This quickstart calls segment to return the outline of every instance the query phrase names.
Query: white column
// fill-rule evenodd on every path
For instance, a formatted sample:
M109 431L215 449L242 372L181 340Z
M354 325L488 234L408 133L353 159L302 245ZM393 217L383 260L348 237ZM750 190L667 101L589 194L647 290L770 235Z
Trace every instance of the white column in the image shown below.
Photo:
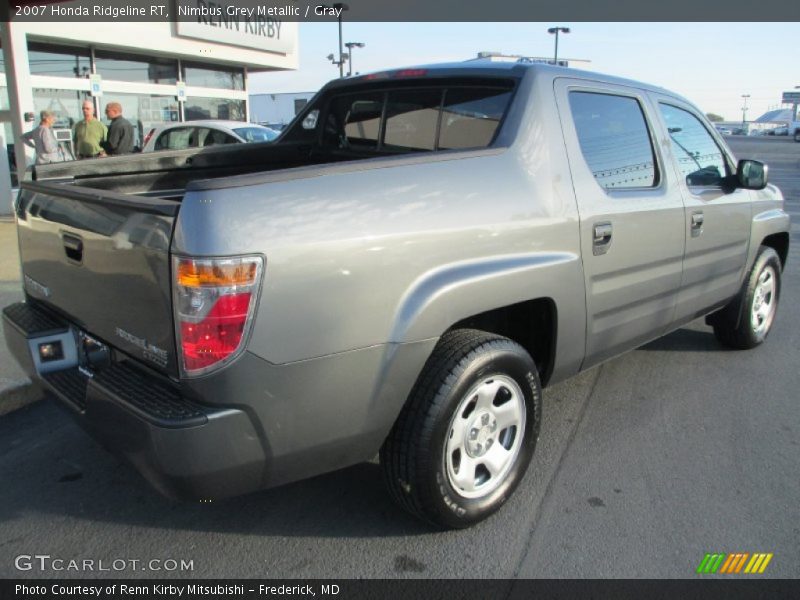
M5 157L5 152L0 157L0 200L0 216L6 216L12 214L13 201L9 165ZM0 133L0 151L5 151L6 142L2 133Z
M23 23L7 22L0 22L0 36L5 67L9 98L11 121L14 139L15 155L19 181L27 177L25 170L29 157L32 161L34 150L17 140L25 132L34 128L38 122L38 118L34 114L34 121L24 122L24 112L35 113L28 58L26 34Z
M249 123L251 122L250 113L249 89L248 74L248 70L246 66L243 69L243 89L246 94L245 99L245 122Z

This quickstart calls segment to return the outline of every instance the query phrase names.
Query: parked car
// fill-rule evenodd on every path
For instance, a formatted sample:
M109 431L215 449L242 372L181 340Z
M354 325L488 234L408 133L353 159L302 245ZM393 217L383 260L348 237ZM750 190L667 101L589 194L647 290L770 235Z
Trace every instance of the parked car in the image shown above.
M285 123L270 123L266 122L268 123L260 123L264 126L274 130L274 131L279 132L283 131L287 126L287 124Z
M800 142L800 121L794 121L789 124L789 129L793 136L795 142Z
M767 130L765 134L769 136L788 136L788 126L780 126L769 130Z
M542 389L704 316L721 342L733 348L750 349L764 342L775 321L791 227L780 190L768 184L765 164L735 157L694 104L662 88L588 72L537 64L461 63L392 71L330 82L273 144L231 144L208 150L150 153L35 168L36 181L24 182L16 213L25 301L3 309L6 341L20 365L98 438L127 457L154 486L172 497L218 499L346 467L379 455L388 489L400 506L437 527L458 528L474 524L499 509L517 487L532 459L542 421Z
M731 135L733 134L733 130L729 127L722 126L716 125L715 127L720 134L725 135Z
M145 136L141 152L149 152L165 150L178 150L236 143L269 142L273 141L279 136L278 132L264 126L240 121L214 120L200 120L180 123L172 123L161 125L151 128Z

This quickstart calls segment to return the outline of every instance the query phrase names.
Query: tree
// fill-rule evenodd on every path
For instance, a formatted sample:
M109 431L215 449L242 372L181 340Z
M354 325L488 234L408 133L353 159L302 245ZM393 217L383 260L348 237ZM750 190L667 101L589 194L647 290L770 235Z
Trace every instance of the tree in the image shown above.
M720 122L725 121L723 117L714 113L706 113L706 117L712 122Z

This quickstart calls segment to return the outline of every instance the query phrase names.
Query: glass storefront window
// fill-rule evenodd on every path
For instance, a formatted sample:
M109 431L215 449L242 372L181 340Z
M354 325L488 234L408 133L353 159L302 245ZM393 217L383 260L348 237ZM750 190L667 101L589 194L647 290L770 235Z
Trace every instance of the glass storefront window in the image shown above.
M183 79L187 85L191 86L238 90L244 90L244 73L243 69L226 68L220 67L212 68L205 66L196 65L191 63L182 63L183 75Z
M95 55L96 72L105 80L175 85L177 81L177 60L155 58L96 50Z
M31 129L39 124L39 111L48 110L56 113L56 121L53 125L54 129L71 129L76 122L83 119L81 108L83 101L91 96L86 92L68 90L34 88L33 93L35 120L31 125Z
M41 75L86 78L91 72L90 53L88 48L82 48L54 45L35 42L28 42L28 49L30 73L34 75Z
M116 93L105 93L101 102L101 119L107 126L109 122L104 113L104 109L107 103L116 101L122 105L122 116L134 126L134 146L142 148L144 138L154 126L165 123L177 122L179 118L178 103L173 96L165 96L142 94Z
M245 121L245 101L217 98L210 98L190 97L185 101L184 110L185 121L190 121L204 119L216 119Z

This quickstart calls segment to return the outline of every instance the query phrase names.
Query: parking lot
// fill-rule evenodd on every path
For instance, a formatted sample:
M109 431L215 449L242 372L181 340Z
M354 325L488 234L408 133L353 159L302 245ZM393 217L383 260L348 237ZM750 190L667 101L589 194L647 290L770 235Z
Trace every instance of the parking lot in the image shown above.
M691 577L706 552L767 552L775 554L764 577L800 576L800 423L798 351L800 331L800 145L787 138L728 137L737 156L761 159L770 164L770 181L782 187L793 221L792 242L776 324L767 343L754 351L738 352L721 347L702 320L546 391L541 436L534 461L516 494L499 514L469 531L434 533L397 509L384 493L378 464L370 463L284 487L212 504L181 504L162 499L135 472L99 447L54 402L39 402L0 419L0 576L249 577L444 577L467 578L510 577ZM95 561L170 559L192 561L192 571L150 571L128 568L120 572L17 571L14 558L22 554ZM13 294L11 281L1 291Z

